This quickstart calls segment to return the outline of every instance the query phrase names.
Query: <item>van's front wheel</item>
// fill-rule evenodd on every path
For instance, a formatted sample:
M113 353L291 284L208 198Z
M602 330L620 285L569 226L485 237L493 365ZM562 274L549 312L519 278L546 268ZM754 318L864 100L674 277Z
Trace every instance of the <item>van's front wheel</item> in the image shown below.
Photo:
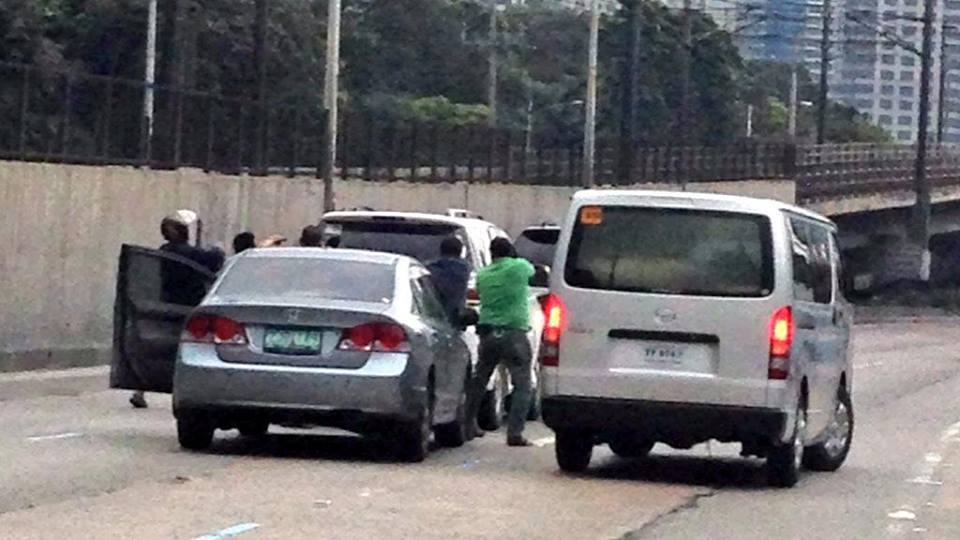
M592 436L586 433L570 430L572 431L561 431L556 433L556 438L555 451L557 462L561 470L568 472L583 472L589 465L592 455L593 441Z

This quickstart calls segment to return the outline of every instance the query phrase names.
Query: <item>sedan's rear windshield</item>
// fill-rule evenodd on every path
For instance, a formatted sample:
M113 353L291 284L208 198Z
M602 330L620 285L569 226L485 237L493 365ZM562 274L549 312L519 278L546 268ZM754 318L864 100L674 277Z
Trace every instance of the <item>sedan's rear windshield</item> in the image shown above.
M556 247L559 237L560 229L531 229L523 232L516 242L515 245L517 252L520 256L535 264L548 266L552 265Z
M604 207L583 207L574 228L565 269L565 279L570 286L592 289L678 295L739 297L764 297L772 292L774 284L770 223L767 217L737 213L639 207Z
M228 270L216 291L217 296L259 299L271 298L284 299L326 299L356 301L376 303L388 303L392 300L395 283L395 271L393 265L365 262L328 259L292 257L242 257Z
M339 248L358 249L393 253L408 256L425 263L438 259L440 255L440 246L443 239L458 232L458 227L441 224L414 223L398 220L393 221L353 222L331 223L341 229Z

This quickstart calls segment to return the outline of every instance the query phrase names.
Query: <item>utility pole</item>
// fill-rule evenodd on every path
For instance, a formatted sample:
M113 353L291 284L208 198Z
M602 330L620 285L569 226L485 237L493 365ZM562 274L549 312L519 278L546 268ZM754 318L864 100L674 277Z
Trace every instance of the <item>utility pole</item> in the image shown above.
M926 281L929 273L928 262L929 253L928 249L931 208L931 195L927 175L927 149L930 107L930 86L933 46L933 27L935 16L935 0L925 0L925 4L921 63L920 98L918 128L917 151L915 166L915 182L916 202L913 218L913 239L923 250L924 264L921 273L921 280Z
M143 113L145 120L145 133L140 135L145 138L142 143L144 150L144 157L149 160L152 153L152 139L154 128L154 88L156 73L157 22L158 17L157 6L157 0L149 0L148 7L147 38L145 57Z
M825 140L827 110L828 106L829 86L830 52L832 17L832 11L831 0L824 0L823 4L822 23L820 71L818 112L817 121L817 136L816 140L817 144L824 144Z
M751 104L749 104L747 110L747 114L746 135L747 139L752 138L753 134L753 122L754 106Z
M693 144L690 140L691 106L691 78L693 46L692 33L692 11L691 0L684 0L682 24L683 41L682 68L682 75L681 102L679 118L679 133L684 144Z
M941 28L940 41L940 59L938 109L937 142L944 143L946 115L946 95L948 88L947 83L947 79L949 72L946 52L947 46L947 31L952 28L944 18Z
M632 0L628 5L630 12L630 30L628 44L627 59L622 76L624 82L621 98L620 136L619 155L619 177L622 182L629 182L635 163L634 149L637 142L638 131L637 120L637 110L639 99L639 74L641 47L641 29L642 7L641 0Z
M798 68L795 62L792 67L791 78L790 100L789 123L788 130L791 138L795 138L797 134L798 99Z
M255 31L254 58L257 74L257 90L256 99L258 103L257 113L256 150L255 160L258 169L265 167L267 110L267 97L266 93L267 79L267 47L266 43L267 31L267 0L256 0L255 9Z
M498 81L498 53L497 49L498 41L498 12L499 6L497 0L492 0L489 24L488 39L489 43L488 58L488 105L490 112L490 123L491 127L496 127L497 123Z
M323 162L324 196L324 209L326 213L335 209L334 191L333 187L337 154L338 98L339 74L341 0L328 0L328 12L325 79L325 101L327 121L324 158Z
M582 176L583 187L590 188L594 187L596 112L597 102L597 62L598 58L599 12L598 0L591 0L590 7L590 15L587 82L587 90L585 114L584 145L584 154Z

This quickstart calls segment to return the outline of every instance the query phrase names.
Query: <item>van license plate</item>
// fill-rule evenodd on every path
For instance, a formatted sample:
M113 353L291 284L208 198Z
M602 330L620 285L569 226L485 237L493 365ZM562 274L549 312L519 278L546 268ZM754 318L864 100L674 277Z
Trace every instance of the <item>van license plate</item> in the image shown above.
M266 329L264 336L264 351L268 353L296 355L315 355L320 354L322 346L322 332L311 330Z
M691 344L660 342L624 342L615 344L613 358L613 367L624 369L638 369L708 373L713 371L713 350L711 345L703 344Z

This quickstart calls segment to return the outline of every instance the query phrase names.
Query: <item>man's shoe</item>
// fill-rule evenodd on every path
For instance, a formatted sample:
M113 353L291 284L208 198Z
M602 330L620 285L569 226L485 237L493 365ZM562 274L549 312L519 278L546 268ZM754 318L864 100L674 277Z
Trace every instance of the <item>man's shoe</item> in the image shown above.
M521 435L522 436L509 436L507 439L507 445L511 447L529 447L533 446L533 443Z
M148 405L143 394L141 393L134 393L129 400L130 404L135 408L139 409L143 409L148 407Z

